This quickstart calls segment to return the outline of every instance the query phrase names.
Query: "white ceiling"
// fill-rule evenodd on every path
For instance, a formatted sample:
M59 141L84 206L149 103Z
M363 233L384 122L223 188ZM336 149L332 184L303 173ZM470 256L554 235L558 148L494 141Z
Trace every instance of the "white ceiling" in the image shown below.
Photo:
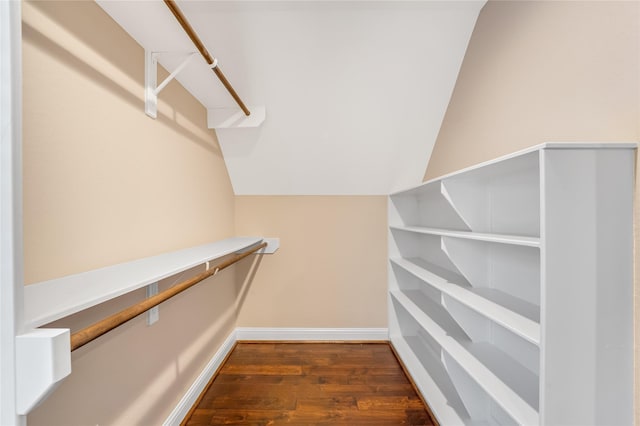
M385 194L421 181L477 17L485 1L182 1L178 5L246 104L266 106L266 119L259 128L216 129L235 193L239 195L358 195ZM119 1L99 0L98 4L144 47L153 51L178 52L195 51L193 45L162 1ZM200 56L176 78L207 108L236 107L234 102ZM164 67L172 71L182 59L180 55L159 58Z

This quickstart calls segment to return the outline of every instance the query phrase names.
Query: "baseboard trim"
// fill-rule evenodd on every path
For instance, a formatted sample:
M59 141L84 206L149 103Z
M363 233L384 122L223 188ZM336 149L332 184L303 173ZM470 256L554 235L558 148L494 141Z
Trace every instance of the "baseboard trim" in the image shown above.
M164 422L162 426L175 426L180 424L185 418L213 376L217 371L232 349L237 341L389 341L388 328L278 328L260 327L256 328L246 327L237 327L226 339Z
M236 333L234 329L220 347L188 390L164 422L162 426L173 426L180 425L200 396L211 379L233 348L237 340Z
M388 341L388 328L277 328L261 327L257 328L245 327L238 327L236 330L236 336L237 340L246 341L293 341L297 340L304 341Z

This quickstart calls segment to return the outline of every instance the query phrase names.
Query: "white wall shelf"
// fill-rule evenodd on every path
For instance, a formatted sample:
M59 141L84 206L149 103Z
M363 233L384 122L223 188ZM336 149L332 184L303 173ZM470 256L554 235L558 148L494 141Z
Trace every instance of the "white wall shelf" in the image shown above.
M391 342L441 424L633 424L632 209L636 144L619 143L547 143L459 171L389 196L389 330Z
M38 327L143 287L196 266L235 253L241 253L264 241L268 245L255 252L259 254L275 252L279 247L279 238L235 237L199 246L119 264L26 286L24 290L24 327L17 339L16 353L20 362L17 366L17 391L18 414L26 414L56 388L59 382L71 373L70 330Z
M531 247L539 247L540 243L540 239L536 237L518 236L511 235L493 234L464 231L457 231L442 229L412 226L390 226L391 229L402 230L402 231L442 236L491 242L506 244L530 246Z
M153 283L201 264L247 248L261 242L263 238L253 237L235 237L199 246L106 267L26 286L24 290L25 304L25 328L35 328Z
M442 425L456 425L469 424L470 420L450 378L439 358L425 348L418 336L398 336L391 338L391 342L396 352L406 365L418 366L426 364L434 367L428 368L417 368L412 371L412 378L423 395L429 394L429 406L439 406L438 419Z

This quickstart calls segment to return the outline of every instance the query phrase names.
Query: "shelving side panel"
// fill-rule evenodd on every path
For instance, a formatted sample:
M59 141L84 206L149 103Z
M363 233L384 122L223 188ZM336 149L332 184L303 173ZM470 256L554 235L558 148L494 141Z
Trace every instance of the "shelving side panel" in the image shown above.
M542 286L541 419L541 424L633 424L633 317L632 313L633 285L632 277L633 257L632 204L635 150L628 149L558 149L541 151L542 186L542 243L541 252Z

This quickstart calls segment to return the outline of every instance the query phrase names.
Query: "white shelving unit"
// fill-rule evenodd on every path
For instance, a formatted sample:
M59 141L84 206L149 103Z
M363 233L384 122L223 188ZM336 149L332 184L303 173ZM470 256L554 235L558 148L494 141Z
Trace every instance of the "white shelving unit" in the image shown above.
M438 420L444 425L463 424L584 425L633 423L633 193L636 144L585 144L547 143L439 178L410 189L392 194L389 201L389 329L391 342Z

